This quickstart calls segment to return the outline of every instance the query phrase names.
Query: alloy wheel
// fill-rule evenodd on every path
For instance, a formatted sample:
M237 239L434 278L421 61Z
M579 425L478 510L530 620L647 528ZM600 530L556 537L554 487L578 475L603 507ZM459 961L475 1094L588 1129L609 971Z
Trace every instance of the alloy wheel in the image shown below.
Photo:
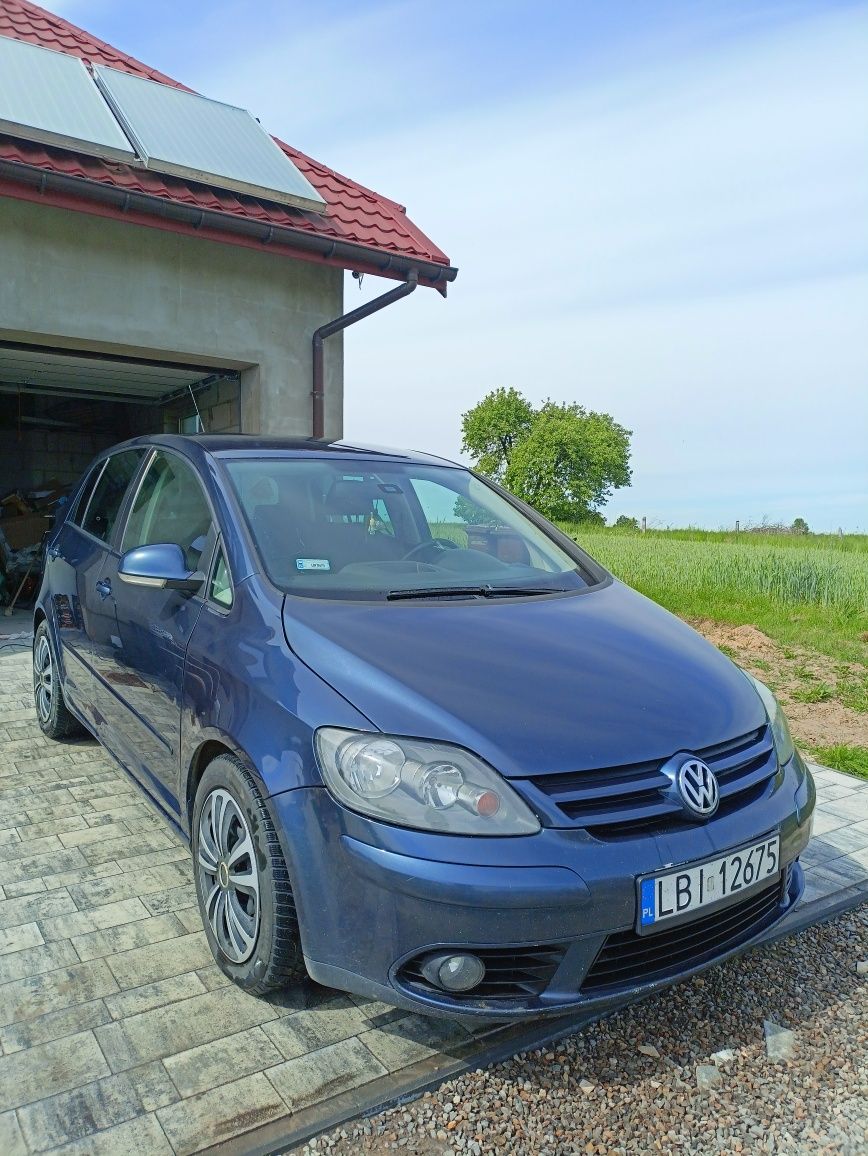
M234 963L242 963L250 957L256 944L260 921L260 888L253 841L246 819L232 795L224 789L216 788L207 795L201 812L198 828L197 866L205 913L216 941L224 955Z
M47 637L43 633L37 642L33 660L34 674L34 688L36 708L41 722L47 723L51 715L53 688L53 665L50 645Z

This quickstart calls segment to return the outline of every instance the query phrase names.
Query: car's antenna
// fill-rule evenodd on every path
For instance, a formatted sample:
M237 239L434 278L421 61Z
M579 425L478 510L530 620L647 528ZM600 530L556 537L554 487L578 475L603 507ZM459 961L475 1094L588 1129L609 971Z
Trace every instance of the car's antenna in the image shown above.
M207 433L199 410L191 383L188 383L188 387L194 407L198 421L199 431L203 433Z

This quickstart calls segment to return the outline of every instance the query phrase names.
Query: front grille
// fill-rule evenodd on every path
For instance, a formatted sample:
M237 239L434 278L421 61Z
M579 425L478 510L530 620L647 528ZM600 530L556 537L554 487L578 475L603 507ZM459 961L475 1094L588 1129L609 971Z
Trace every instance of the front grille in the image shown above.
M633 930L609 934L580 987L583 995L597 995L609 990L666 977L719 956L755 935L779 913L783 885L780 880L738 904L668 930L640 936Z
M542 776L529 780L532 791L558 824L565 818L571 825L584 828L599 839L618 839L632 836L644 830L667 830L692 824L676 800L666 794L672 783L661 769L665 759L631 765ZM770 792L778 767L770 728L765 726L742 736L695 752L715 772L720 786L721 802L717 813L723 815L752 803Z
M485 977L479 985L466 993L445 993L430 983L421 973L420 966L428 952L404 964L398 976L410 987L421 988L428 994L448 995L454 999L479 1000L499 1000L520 999L538 995L547 987L563 957L566 949L564 945L541 945L527 948L486 948L464 947L454 949L458 951L470 951L481 959L485 966Z

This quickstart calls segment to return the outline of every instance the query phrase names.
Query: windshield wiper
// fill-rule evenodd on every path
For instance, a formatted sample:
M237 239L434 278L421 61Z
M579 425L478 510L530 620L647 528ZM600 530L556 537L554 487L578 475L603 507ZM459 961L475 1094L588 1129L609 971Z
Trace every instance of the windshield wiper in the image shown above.
M565 592L565 588L539 587L496 587L489 584L484 586L424 587L389 591L386 600L399 600L422 599L430 597L484 597L488 598L506 596L531 596Z
M387 600L394 600L449 596L462 597L485 596L487 588L478 586L451 586L449 587L425 587L394 590L387 593Z
M487 586L485 593L485 597L516 596L530 596L560 593L566 592L566 588L548 587L515 587Z

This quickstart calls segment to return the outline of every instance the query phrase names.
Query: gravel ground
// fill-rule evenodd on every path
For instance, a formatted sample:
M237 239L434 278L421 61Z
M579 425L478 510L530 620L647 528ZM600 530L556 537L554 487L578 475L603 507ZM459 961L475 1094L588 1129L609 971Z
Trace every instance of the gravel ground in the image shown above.
M398 1150L411 1156L488 1153L549 1155L629 1153L868 1153L868 975L857 974L857 962L868 960L868 907L861 908L728 963L617 1014L553 1045L456 1078L408 1105L345 1126L304 1145L304 1154L384 1153ZM772 1059L769 1054L777 1046L791 1057ZM766 1020L786 1030L783 1035L763 1027ZM701 1079L710 1079L715 1086L700 1089Z

